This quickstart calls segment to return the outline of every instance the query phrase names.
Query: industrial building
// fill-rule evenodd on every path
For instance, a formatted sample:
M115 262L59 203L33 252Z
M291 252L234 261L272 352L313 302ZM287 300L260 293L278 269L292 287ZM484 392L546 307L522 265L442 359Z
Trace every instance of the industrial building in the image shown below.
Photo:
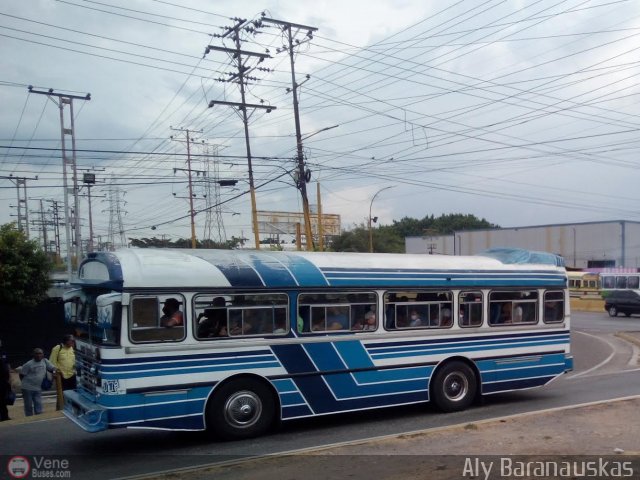
M583 269L592 268L596 269L618 267L632 268L636 269L640 267L640 222L622 220L518 227L510 228L457 231L450 235L436 236L425 235L404 238L406 253L442 254L447 255L469 255L478 253L489 248L510 247L550 252L564 257L566 266Z

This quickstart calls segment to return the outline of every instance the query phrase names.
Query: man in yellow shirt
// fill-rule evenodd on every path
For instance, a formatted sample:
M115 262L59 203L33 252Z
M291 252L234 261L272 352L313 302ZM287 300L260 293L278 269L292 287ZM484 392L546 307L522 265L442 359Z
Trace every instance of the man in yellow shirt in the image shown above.
M62 382L62 390L72 390L76 388L75 352L74 347L75 343L73 335L65 335L61 344L55 346L52 350L49 360L53 363L57 370L61 374Z

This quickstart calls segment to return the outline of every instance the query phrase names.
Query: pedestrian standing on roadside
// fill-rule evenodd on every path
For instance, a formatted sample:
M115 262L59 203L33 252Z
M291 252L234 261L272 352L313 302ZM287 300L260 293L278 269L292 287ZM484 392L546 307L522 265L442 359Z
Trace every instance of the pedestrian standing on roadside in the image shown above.
M17 369L22 380L21 384L24 403L24 408L25 416L29 416L41 414L43 410L42 403L42 384L47 372L55 373L55 366L48 360L44 356L43 350L36 347L33 351L33 358Z
M76 388L75 350L74 352L75 341L73 335L68 334L63 337L62 342L54 347L51 352L49 359L53 364L59 373L58 378L61 378L62 390L72 390Z
M0 421L9 420L7 404L7 400L10 390L11 392L10 373L10 366L7 360L6 354L2 348L2 343L0 339Z

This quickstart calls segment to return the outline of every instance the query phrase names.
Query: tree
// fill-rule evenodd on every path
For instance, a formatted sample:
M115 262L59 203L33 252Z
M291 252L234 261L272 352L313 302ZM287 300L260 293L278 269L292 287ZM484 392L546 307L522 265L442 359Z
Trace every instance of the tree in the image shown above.
M187 249L191 248L191 239L187 238L183 238L174 240L162 239L156 237L150 238L146 238L137 239L133 238L130 240L131 246L141 248L180 248ZM243 243L242 239L233 236L232 239L225 242L217 242L210 240L196 240L196 248L217 249L232 249L236 248Z
M346 230L340 235L334 238L331 244L331 250L335 251L350 252L369 252L369 233L368 226L363 224L354 227L352 230ZM373 244L375 252L392 253L404 253L405 249L404 242L404 238L399 236L392 226L381 226L378 228L372 227Z
M19 231L15 223L11 223L0 226L0 305L34 306L46 298L49 285L49 275L51 267L50 261L35 241L28 240L23 232Z
M464 230L500 228L499 226L491 223L484 219L480 219L471 214L444 214L437 218L432 215L426 216L421 220L405 217L398 221L393 220L393 227L402 238L409 236L418 236L423 235L425 231L429 231L436 235L442 235L451 234L455 231Z

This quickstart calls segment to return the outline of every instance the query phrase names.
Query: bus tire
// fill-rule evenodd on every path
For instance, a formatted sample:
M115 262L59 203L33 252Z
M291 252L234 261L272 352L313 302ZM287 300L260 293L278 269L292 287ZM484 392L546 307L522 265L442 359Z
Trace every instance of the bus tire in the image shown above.
M432 400L441 411L448 412L460 411L466 409L471 405L475 398L477 390L477 381L475 371L467 364L460 361L451 361L438 369L432 382L431 391Z
M271 428L274 422L276 402L271 391L263 382L248 378L232 380L224 384L216 391L207 408L207 428L218 438L229 440L236 440L255 437L261 435Z
M608 312L609 316L611 317L615 317L618 315L618 311L617 307L616 307L612 305L612 306L609 307Z

